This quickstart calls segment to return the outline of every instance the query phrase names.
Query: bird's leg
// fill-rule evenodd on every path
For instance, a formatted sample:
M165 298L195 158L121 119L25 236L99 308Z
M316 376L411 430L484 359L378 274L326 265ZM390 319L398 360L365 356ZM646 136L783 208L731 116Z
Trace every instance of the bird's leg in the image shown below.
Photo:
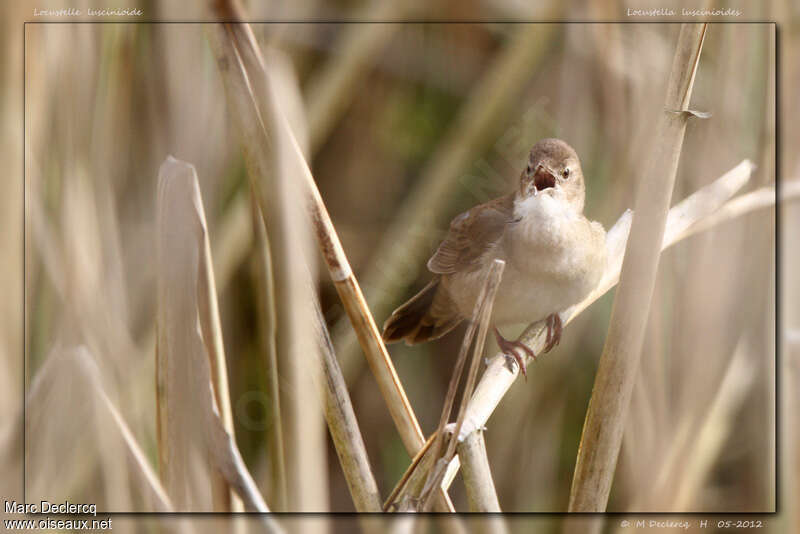
M547 332L546 343L543 352L547 353L555 346L559 344L562 331L562 322L559 313L555 313L550 315L546 318Z
M514 341L508 340L503 337L495 326L493 330L498 346L506 357L507 358L514 358L518 364L521 372L527 381L526 366L524 356L517 352L517 348L523 351L533 359L536 360L536 356L532 349L520 341Z

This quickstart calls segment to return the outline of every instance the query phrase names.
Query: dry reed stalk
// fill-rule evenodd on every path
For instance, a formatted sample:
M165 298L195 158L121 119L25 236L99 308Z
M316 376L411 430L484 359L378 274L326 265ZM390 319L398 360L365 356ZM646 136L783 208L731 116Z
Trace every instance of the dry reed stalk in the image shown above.
M609 331L600 361L581 439L569 502L569 511L592 512L605 511L615 469L630 400L638 368L651 299L653 291L668 212L688 117L687 112L706 29L706 24L683 24L681 29L668 83L665 105L658 128L657 139L647 172L642 175L644 181L639 185L635 205L636 224L632 226L612 311Z
M209 297L204 292L213 290L203 278L209 276L210 256L205 218L196 173L191 165L168 157L159 171L157 210L157 346L156 355L157 427L161 477L176 508L180 510L207 508L198 492L203 479L189 464L192 457L209 463L215 487L226 485L237 492L248 510L266 512L268 509L244 464L232 436L227 431L221 419L212 378L213 332L204 331L213 327L207 318L204 322L201 299ZM277 531L278 527L267 518L269 530Z
M312 387L308 366L315 365L318 359L307 357L318 347L305 332L305 328L312 320L313 285L309 279L309 269L296 269L296 263L311 266L308 222L298 211L289 208L301 204L299 186L284 177L297 172L295 160L291 152L297 144L292 133L292 146L285 135L284 123L278 123L274 111L275 91L288 88L288 83L270 85L273 74L268 73L249 24L224 24L208 28L207 34L221 72L232 117L241 136L248 174L258 198L269 237L276 292L276 309L282 310L278 354L288 368L287 375L295 396L287 399L289 417L286 427L286 440L296 446L286 449L291 508L300 511L321 511L327 507L327 485L319 482L327 471L324 454L324 428L321 424L321 415L314 404L304 402L296 395ZM287 95L283 101L291 100L293 95Z
M461 459L463 476L466 489L470 512L480 512L484 513L491 512L498 513L502 512L496 492L488 459L482 430L476 430L469 434L458 446L458 452Z
M439 453L445 433L445 426L449 418L463 365L477 329L477 337L461 400L456 425L451 434L457 436L463 424L467 405L473 392L492 312L495 296L500 284L505 264L503 260L495 259L490 267L476 302L468 329L461 346L456 366L451 379L440 423L432 449L433 466L420 496L421 503L420 508L426 512L430 510L432 492L431 489L440 487L450 462L454 458L457 440L450 437L446 451L441 457Z
M264 355L267 378L265 392L269 401L269 405L266 418L268 450L268 460L270 467L270 494L275 512L286 510L287 485L283 436L283 422L281 417L277 350L276 345L277 331L277 315L275 307L275 291L269 242L262 214L254 195L251 204L253 234L255 238L255 253L258 265L257 281L258 291L259 329L261 346Z
M340 298L345 308L395 424L408 453L413 456L424 444L424 439L420 428L395 369L344 252L335 229L306 162L295 142L294 144L297 161L301 164L308 195L308 206L314 225L320 249ZM454 511L445 491L438 491L437 505L445 511Z
M384 504L384 510L393 509L397 511L427 511L430 506L434 488L443 490L448 487L460 466L458 459L455 455L456 442L451 437L448 441L447 450L441 455L441 448L447 436L458 432L464 421L467 401L472 394L491 314L495 294L500 282L505 263L501 260L495 260L488 273L473 311L473 316L461 345L457 362L450 381L443 408L438 429L430 436L425 444L415 456ZM456 424L447 424L451 411L464 362L477 329L478 333L457 419Z
M270 78L260 51L248 24L224 25L226 37L213 36L212 41L221 68L232 85L231 89L249 96L252 105L249 114L259 118L258 123L248 125L245 143L251 153L256 150L268 150L272 145L267 125L275 129L271 134L286 141L288 151L293 153L293 163L302 176L302 185L305 189L306 201L316 233L319 245L336 288L352 322L402 440L409 454L413 455L423 446L424 440L421 430L372 317L367 307L359 286L353 274L304 156L291 129L281 111L276 108L269 84ZM443 491L439 504L443 510L454 511L449 499ZM246 112L246 106L240 106L236 114ZM242 78L233 75L236 68ZM231 5L223 2L228 10ZM242 97L235 100L246 100ZM240 121L248 120L240 117Z
M321 346L320 351L322 373L317 382L323 404L326 419L355 508L359 512L381 512L382 508L378 488L370 466L366 450L349 395L330 340L329 334L317 302L316 319L314 324L317 337Z
M481 361L491 317L495 296L500 284L505 265L504 261L495 259L490 269L485 289L478 297L478 302L483 310L472 360L459 409L457 420L453 434L459 436L465 420L468 405L474 391L479 365ZM451 459L454 452L456 440L451 440L448 449L447 456Z
M491 278L487 277L479 297L473 310L473 314L461 343L459 353L449 383L440 417L439 425L433 435L433 441L431 445L431 456L435 459L434 466L442 459L441 451L445 438L445 428L449 421L462 373L463 367L467 359L467 355L472 344L476 331L481 323L483 309L482 305L486 297L486 288ZM429 481L433 481L434 473L430 472ZM425 485L429 487L430 483Z
M328 136L331 128L345 110L354 93L351 88L400 25L396 24L348 24L339 42L333 59L326 63L325 67L308 82L308 116L311 152L315 152ZM247 220L247 204L244 194L239 194L223 217L219 235L212 244L215 272L218 285L221 291L225 288L234 270L246 257L252 241L252 229ZM367 6L363 15L355 19L383 21L400 19L410 7L403 3L385 1Z
M441 143L418 179L414 188L394 215L394 223L388 228L372 256L376 259L362 278L369 295L369 305L375 315L381 317L388 316L394 303L410 281L406 273L424 263L429 243L430 229L435 228L449 208L453 192L464 168L490 143L498 128L518 103L518 99L537 64L541 61L556 30L556 25L520 25L471 93ZM357 338L342 318L331 330L346 379L352 375L356 364Z
M200 245L202 256L198 264L199 270L197 304L202 337L210 360L211 381L220 418L227 434L235 441L235 434L228 382L226 361L218 305L210 243L201 200L198 211L201 222L203 241ZM225 507L232 511L242 511L242 503L232 494L226 484L221 483L213 487L214 499L220 507ZM199 186L197 192L199 200Z
M328 62L321 72L308 81L308 116L311 152L315 152L328 136L331 129L348 105L348 101L354 94L352 88L367 67L400 25L396 24L348 24L337 46L334 59ZM244 261L253 239L252 227L248 222L248 210L245 194L239 193L223 216L219 232L212 244L215 275L220 292L224 291L236 267ZM385 1L367 6L363 17L356 19L382 21L399 19L408 12L409 6L403 3ZM154 333L147 337L154 339Z

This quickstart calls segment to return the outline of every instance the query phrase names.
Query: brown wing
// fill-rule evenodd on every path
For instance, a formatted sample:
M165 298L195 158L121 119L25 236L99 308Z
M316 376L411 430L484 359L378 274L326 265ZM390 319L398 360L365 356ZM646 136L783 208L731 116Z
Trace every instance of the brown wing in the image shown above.
M428 262L427 266L431 272L439 274L446 274L468 270L475 266L480 257L496 243L502 236L507 225L513 221L513 193L477 206L459 215L451 222L448 234L435 253Z

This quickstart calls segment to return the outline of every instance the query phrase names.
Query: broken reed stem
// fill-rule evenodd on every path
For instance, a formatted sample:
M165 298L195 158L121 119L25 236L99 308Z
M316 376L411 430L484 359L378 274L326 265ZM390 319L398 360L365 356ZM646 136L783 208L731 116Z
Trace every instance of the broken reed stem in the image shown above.
M381 512L382 508L378 488L372 472L364 443L342 373L335 356L329 334L317 302L315 302L316 311L314 324L319 343L322 373L317 378L317 385L324 409L325 417L356 511L361 512Z
M251 197L251 209L253 232L255 239L255 252L257 263L258 306L260 325L259 329L267 376L265 388L269 403L267 411L267 426L268 460L270 468L269 493L274 511L285 511L287 492L285 458L283 439L283 423L281 415L277 349L276 345L277 329L277 316L275 306L275 293L269 242L262 214L254 193Z
M451 380L436 439L432 449L433 466L421 498L421 509L426 512L430 510L432 489L440 486L450 460L454 457L457 442L456 438L463 424L467 405L473 391L489 325L496 293L501 281L505 264L503 260L495 259L490 267L476 303L468 330L462 343L457 364ZM445 454L440 459L439 452L445 433L445 426L449 418L461 372L469 347L477 330L477 337L470 366L461 399L457 421L453 435L449 440Z
M682 24L667 90L667 95L648 172L642 174L643 183L639 184L635 206L636 224L632 225L611 316L609 331L600 361L580 443L568 508L570 512L605 512L612 483L629 405L638 367L669 207L686 127L687 114L672 111L687 112L707 24Z

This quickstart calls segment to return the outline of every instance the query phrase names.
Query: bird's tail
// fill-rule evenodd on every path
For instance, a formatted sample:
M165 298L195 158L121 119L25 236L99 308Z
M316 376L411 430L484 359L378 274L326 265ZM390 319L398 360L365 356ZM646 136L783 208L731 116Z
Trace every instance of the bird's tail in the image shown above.
M386 344L404 340L411 345L439 338L457 326L463 319L454 311L455 307L450 303L447 295L439 292L440 277L436 277L419 292L407 302L395 310L385 323L382 336Z

